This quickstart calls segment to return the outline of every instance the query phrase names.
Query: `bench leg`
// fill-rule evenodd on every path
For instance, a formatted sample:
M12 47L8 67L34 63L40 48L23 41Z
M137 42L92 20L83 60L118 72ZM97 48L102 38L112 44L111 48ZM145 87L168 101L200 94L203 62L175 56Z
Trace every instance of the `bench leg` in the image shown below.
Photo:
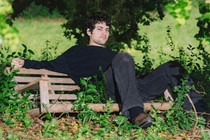
M40 93L40 101L41 109L41 113L46 112L45 110L46 110L44 106L49 104L49 93L48 80L43 79L39 81Z

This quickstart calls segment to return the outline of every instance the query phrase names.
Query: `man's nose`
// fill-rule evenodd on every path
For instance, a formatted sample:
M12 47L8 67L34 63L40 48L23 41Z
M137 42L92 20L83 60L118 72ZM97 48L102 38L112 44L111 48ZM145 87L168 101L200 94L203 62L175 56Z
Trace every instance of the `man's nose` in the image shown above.
M103 32L103 35L107 35L108 33L105 29Z

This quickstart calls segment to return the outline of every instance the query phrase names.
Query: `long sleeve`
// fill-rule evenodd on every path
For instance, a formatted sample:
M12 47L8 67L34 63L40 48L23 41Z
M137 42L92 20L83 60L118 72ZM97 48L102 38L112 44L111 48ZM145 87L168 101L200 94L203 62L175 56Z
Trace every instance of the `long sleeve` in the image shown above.
M69 67L68 63L65 58L65 55L60 55L60 56L53 60L49 61L41 61L31 60L25 59L25 62L23 67L27 68L40 69L46 69L59 72L68 74L70 71L69 72Z

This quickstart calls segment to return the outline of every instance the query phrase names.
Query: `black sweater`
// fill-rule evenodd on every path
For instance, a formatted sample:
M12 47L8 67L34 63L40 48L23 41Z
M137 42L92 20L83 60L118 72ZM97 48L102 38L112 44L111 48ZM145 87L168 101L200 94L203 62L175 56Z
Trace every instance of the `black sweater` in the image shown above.
M46 69L59 72L68 74L77 84L81 77L87 77L99 74L99 68L101 67L103 71L103 72L107 69L109 65L111 65L112 60L117 53L112 51L108 49L97 46L85 46L75 45L59 56L55 59L50 61L40 61L30 60L26 59L23 67L27 68L42 69Z

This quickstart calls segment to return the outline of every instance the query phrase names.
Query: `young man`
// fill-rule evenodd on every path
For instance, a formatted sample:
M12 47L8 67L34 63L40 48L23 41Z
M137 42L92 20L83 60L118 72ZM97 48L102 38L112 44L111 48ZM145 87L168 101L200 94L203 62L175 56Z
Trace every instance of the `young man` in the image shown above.
M50 61L43 61L25 60L17 58L13 59L11 65L13 65L15 69L22 68L20 67L39 69L43 68L51 70L68 74L74 81L78 83L81 77L87 77L95 75L100 74L99 67L101 67L103 72L104 72L106 83L107 96L120 103L122 107L122 113L134 123L144 128L150 126L153 121L154 121L149 115L144 112L144 108L143 103L151 100L159 96L168 88L173 87L178 85L179 81L183 74L184 70L178 62L174 61L169 62L164 64L160 66L143 77L136 77L134 64L133 59L128 53L120 53L114 52L103 47L107 41L109 36L110 20L108 16L102 13L97 13L87 19L87 23L86 32L89 37L89 45L76 45L72 47L62 54L55 59ZM201 98L196 92L192 91L188 93L196 107L197 111L203 111L201 105ZM192 107L188 99L186 97L184 104L185 110L190 110ZM191 84L189 79L189 85Z

